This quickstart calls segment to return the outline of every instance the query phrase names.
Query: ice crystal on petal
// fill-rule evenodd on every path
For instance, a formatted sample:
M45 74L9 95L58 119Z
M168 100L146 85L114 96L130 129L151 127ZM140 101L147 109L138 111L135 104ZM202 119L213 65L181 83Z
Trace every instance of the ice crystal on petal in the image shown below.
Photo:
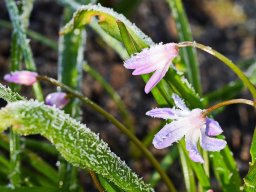
M223 149L226 145L226 141L220 139L209 137L210 136L215 136L220 134L223 132L217 121L203 116L203 110L198 108L191 110L189 110L184 101L177 95L174 93L172 97L177 108L157 108L147 112L146 115L159 118L173 120L172 122L164 126L155 136L153 140L153 145L158 149L162 149L172 145L173 143L178 141L185 136L186 148L189 152L189 156L194 162L204 163L203 159L197 148L198 141L203 149L209 151L219 151Z
M151 76L145 87L145 92L148 93L150 92L152 88L156 86L157 84L165 75L172 63L172 60L178 55L178 51L177 44L173 43L170 43L166 44L159 44L143 50L139 53L133 56L129 59L125 61L124 66L128 69L132 69L134 70L132 74L134 75L138 75L147 74L153 72L155 73Z

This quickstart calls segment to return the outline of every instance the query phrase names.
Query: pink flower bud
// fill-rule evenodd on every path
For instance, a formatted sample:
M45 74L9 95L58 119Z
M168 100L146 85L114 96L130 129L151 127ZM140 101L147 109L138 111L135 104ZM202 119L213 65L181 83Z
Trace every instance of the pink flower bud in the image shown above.
M53 92L55 93L51 93L47 95L45 101L46 105L54 106L60 109L64 108L68 103L69 102L69 98L68 98L66 93L62 92Z
M16 71L5 75L4 77L4 81L5 80L8 82L24 85L25 85L29 86L34 84L37 80L37 78L38 74L36 72L26 71Z

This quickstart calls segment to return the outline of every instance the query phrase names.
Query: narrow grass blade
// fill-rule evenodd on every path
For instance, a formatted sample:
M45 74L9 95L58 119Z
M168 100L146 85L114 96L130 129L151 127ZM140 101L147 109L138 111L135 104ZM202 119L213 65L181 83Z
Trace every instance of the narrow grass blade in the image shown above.
M36 69L35 63L32 54L32 52L27 40L25 30L23 25L19 14L18 9L14 0L5 0L6 4L12 23L13 29L15 29L18 41L21 46L23 58L27 69L30 70L35 71ZM34 92L36 96L37 99L41 101L43 100L42 91L40 85L37 83L33 85Z
M176 27L180 41L193 41L193 39L190 27L182 2L182 0L167 0L168 5L169 4L173 18L175 19ZM191 47L187 47L186 49L182 49L181 52L182 59L186 66L186 70L188 75L188 80L190 81L197 93L201 94L201 86L200 81L199 66L197 61L196 50Z

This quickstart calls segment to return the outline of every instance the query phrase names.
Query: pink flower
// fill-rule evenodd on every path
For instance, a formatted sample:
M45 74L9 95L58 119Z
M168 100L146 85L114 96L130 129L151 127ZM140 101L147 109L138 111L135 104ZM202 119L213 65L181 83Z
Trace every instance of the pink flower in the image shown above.
M68 103L69 102L69 98L68 98L66 93L62 92L53 92L55 93L51 93L47 95L45 101L46 105L54 106L60 109L64 108Z
M226 141L210 137L208 136L215 136L220 134L223 132L217 121L207 117L203 117L203 110L198 108L191 110L189 110L182 99L177 95L173 94L173 99L175 104L177 108L157 108L147 112L146 115L153 117L161 118L166 119L171 119L172 122L164 126L155 136L153 140L153 145L158 149L162 149L172 145L173 143L178 141L185 136L186 148L189 152L189 155L192 160L196 162L205 163L197 148L198 141L200 141L200 144L203 149L209 151L218 151L223 149L226 145Z
M125 61L124 66L129 69L134 69L134 70L132 74L135 75L149 74L148 73L154 72L154 73L151 77L147 83L145 87L145 92L148 93L150 92L152 88L156 86L159 81L164 77L169 68L172 63L172 61L178 54L178 49L177 44L173 43L170 43L166 44L161 44L153 46L154 47L144 49L143 51L137 54L129 59Z
M38 74L36 72L26 71L16 71L5 75L4 77L4 81L5 80L9 82L23 85L27 85L29 86L34 84L37 80L37 78Z

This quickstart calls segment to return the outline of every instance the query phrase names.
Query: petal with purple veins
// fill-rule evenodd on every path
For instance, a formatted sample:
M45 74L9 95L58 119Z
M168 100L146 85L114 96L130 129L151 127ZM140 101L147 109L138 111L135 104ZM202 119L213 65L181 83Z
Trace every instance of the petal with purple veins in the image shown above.
M166 120L167 119L175 119L176 117L175 111L176 111L175 109L167 108L157 108L153 109L147 112L146 115L156 118L161 118Z
M226 144L227 144L225 140L214 138L209 137L205 134L205 130L203 128L201 131L201 145L204 150L211 151L219 151L225 148Z
M189 157L195 162L204 163L204 161L197 148L197 143L199 139L200 135L200 131L199 129L195 130L193 130L195 129L191 130L186 134L185 139L186 144L186 148L189 152Z
M147 83L144 90L146 92L144 93L149 93L153 87L155 87L158 82L163 78L168 70L171 63L171 62L167 63L166 63L164 67L165 68L159 69L157 69L153 75L151 77Z
M213 136L215 136L221 134L223 131L220 126L218 122L210 118L206 118L206 135Z
M133 71L132 75L138 75L150 73L154 71L158 68L157 64L148 64L150 65L145 65L137 68Z
M184 127L184 123L179 121L173 121L173 122L164 126L155 136L153 140L153 144L155 148L160 149L166 148L179 140L186 134L188 130L187 127Z

